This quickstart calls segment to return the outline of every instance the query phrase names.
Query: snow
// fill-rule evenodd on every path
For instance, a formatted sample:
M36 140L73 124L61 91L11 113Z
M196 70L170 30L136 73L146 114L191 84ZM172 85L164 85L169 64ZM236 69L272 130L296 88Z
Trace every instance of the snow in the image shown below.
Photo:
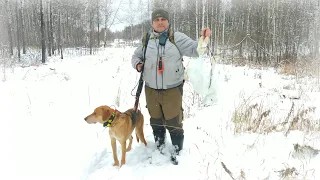
M320 148L320 133L311 129L320 126L320 94L317 79L309 77L297 79L293 76L279 75L276 69L269 68L259 69L219 64L215 66L215 80L218 102L214 105L206 107L203 102L203 96L195 95L189 80L185 85L183 102L185 113L184 127L185 131L184 149L178 157L179 166L172 165L169 160L171 148L169 134L167 134L166 148L163 155L156 151L149 120L149 115L145 105L144 91L140 98L140 108L145 116L145 136L148 144L146 148L134 138L132 150L127 153L126 164L120 168L112 166L113 161L108 129L103 128L101 124L87 124L83 118L91 113L95 107L102 105L116 106L121 112L133 107L139 74L131 66L130 61L134 48L111 48L101 49L94 55L79 56L75 53L70 55L66 54L63 60L52 56L47 64L27 67L1 68L0 97L0 115L1 119L0 134L1 145L0 152L0 179L46 180L57 179L77 180L136 179L192 179L196 180L211 179L281 179L282 172L291 168L296 168L286 176L295 179L320 179L320 156L317 152ZM234 119L234 111L240 112L247 110L249 106L253 106L250 116L254 119L260 117L262 112L270 110L269 115L262 120L256 131L237 132L237 128L243 128L250 125L250 121L239 126L234 124L242 118ZM287 132L288 125L280 126L286 119L290 122L299 114L302 121L297 126L305 127L303 131L298 128ZM294 151L294 144L313 147L314 151ZM268 131L264 128L275 124L275 129ZM185 58L186 64L195 59ZM117 144L119 158L121 145ZM300 113L309 108L308 113ZM292 108L294 102L293 113L289 113ZM229 170L229 175L222 164Z

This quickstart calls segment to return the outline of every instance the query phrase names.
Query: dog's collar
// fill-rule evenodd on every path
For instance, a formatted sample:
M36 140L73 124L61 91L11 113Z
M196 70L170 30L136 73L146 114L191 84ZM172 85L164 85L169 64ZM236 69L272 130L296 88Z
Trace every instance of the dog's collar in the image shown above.
M103 127L110 127L115 117L115 114L116 110L114 110L111 114L110 118L108 118L110 119L106 121L103 125Z

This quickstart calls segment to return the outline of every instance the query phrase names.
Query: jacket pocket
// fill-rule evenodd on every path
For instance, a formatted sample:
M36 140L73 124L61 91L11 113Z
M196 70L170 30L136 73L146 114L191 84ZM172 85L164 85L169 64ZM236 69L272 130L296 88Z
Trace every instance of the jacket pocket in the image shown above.
M176 63L174 71L175 71L175 76L177 80L180 80L182 78L183 80L184 74L184 68L183 64L181 60L178 60Z
M144 66L144 70L143 77L144 81L149 82L147 83L151 83L153 74L153 66L151 62L150 61L146 61Z

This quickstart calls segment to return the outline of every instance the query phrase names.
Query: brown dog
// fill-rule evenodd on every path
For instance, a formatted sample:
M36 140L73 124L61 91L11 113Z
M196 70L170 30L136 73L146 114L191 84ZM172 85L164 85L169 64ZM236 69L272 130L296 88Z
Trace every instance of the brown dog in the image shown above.
M101 123L105 126L109 127L109 135L111 139L111 143L113 154L114 162L113 166L119 166L119 161L117 157L116 139L121 143L122 154L120 167L126 163L126 152L130 151L131 149L133 137L132 134L134 129L135 129L137 141L139 142L139 138L145 145L147 145L146 141L144 137L143 127L144 123L144 117L140 110L137 111L136 116L136 120L133 120L132 117L133 109L129 109L124 113L117 110L113 109L108 106L100 106L95 109L93 113L84 118L86 122L90 124L97 123ZM126 148L126 140L129 139L129 144Z

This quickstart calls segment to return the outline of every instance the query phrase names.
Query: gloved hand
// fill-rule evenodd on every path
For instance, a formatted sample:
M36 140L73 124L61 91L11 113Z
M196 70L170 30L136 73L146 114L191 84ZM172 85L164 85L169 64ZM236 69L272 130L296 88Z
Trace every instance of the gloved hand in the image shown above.
M210 28L205 27L207 28L202 28L200 35L206 37L210 37L211 33L211 32Z
M208 45L210 41L209 37L207 37L201 36L198 41L197 51L199 55L204 55L207 51L207 45Z

